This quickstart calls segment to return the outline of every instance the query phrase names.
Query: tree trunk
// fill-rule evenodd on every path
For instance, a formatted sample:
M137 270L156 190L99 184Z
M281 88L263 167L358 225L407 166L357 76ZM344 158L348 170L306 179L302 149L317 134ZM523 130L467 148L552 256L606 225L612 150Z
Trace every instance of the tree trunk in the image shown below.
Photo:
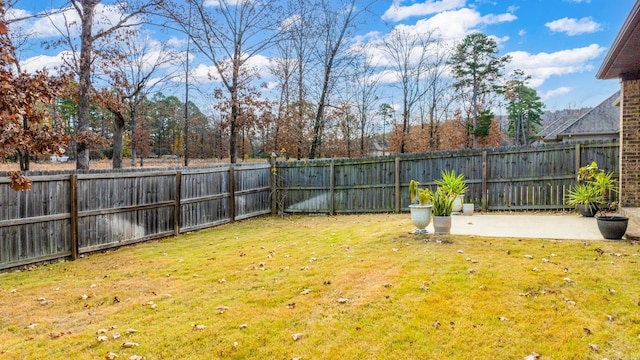
M478 81L476 73L474 71L473 76L473 91L472 95L473 127L473 147L474 149L478 147L477 129L478 111L477 101L478 93Z
M21 171L28 171L30 166L30 155L28 151L29 150L19 150L17 151L17 155L19 162ZM23 128L25 132L28 130L28 116L25 115L23 118Z
M21 172L22 171L29 171L30 163L30 154L27 152L23 150L17 150L17 156L19 163Z
M123 130L125 125L125 121L122 115L114 112L114 124L113 143L112 166L115 170L116 169L122 168L123 148Z
M229 153L230 157L230 163L235 164L237 161L236 151L237 143L237 136L238 132L237 125L238 113L237 88L234 87L232 94L231 116L230 127Z
M325 70L325 77L321 97L316 114L313 131L313 138L309 156L310 159L314 159L317 153L319 153L319 149L321 145L321 137L324 127L324 113L326 97L328 91L329 75L330 70Z
M136 155L137 151L136 140L136 116L137 116L135 108L137 105L135 98L131 100L134 102L131 104L132 108L130 111L131 129L131 166L134 167L136 166Z
M82 19L80 60L79 69L79 86L78 109L78 115L76 127L76 134L82 136L82 133L89 130L91 79L91 63L93 42L92 39L92 28L94 9L97 3L93 1L82 1ZM81 140L76 142L76 168L80 170L89 169L89 151L88 144Z

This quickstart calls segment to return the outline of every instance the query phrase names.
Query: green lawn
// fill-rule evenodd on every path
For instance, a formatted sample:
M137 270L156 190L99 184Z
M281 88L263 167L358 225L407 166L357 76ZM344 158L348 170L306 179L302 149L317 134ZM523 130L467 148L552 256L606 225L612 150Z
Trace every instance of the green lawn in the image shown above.
M640 359L640 247L623 241L564 241L408 234L413 228L408 214L393 215L263 217L169 239L132 246L67 262L0 274L0 359L103 359L110 351L125 360L136 354L151 359L521 359L535 352L543 359ZM122 347L123 343L136 343L130 348Z

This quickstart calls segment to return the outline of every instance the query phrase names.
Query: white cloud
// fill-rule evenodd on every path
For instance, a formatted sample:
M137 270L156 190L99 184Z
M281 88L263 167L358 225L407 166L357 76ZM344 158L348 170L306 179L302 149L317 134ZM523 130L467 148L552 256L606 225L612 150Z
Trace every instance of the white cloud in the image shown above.
M234 6L245 3L249 3L253 1L251 0L207 0L204 2L204 6L213 6L215 7L220 6L221 1L225 1L223 2L228 6Z
M200 63L190 70L190 76L197 81L203 83L219 82L220 80L217 69L214 65L208 65ZM251 68L253 72L257 73L261 79L266 79L272 76L269 69L270 59L261 55L255 55L247 60L245 66ZM228 59L224 61L229 61Z
M498 46L499 46L507 42L511 38L508 36L504 36L499 38L493 35L488 35L489 38L494 40Z
M64 64L64 59L72 56L71 52L64 51L56 55L51 56L45 55L38 55L24 60L20 63L22 71L33 73L38 70L47 69L51 75L58 73L54 70L58 67Z
M185 38L178 38L174 36L171 36L166 42L167 46L171 48L180 48L186 45L187 41L187 39Z
M13 20L30 16L32 16L32 14L25 10L14 8L8 8L5 14L5 18L9 21Z
M586 3L590 3L590 0L563 0L566 2L583 3L582 2Z
M572 88L564 86L555 89L549 90L540 95L540 96L542 100L546 100L558 96L564 95L571 92Z
M591 33L599 31L602 29L600 24L594 21L593 21L591 17L585 17L580 19L570 18L565 17L545 24L546 27L555 32L564 32L571 36L580 35L586 33Z
M205 83L212 82L216 82L219 80L215 66L211 65L208 66L203 64L199 64L196 68L193 68L190 72L190 76L198 81Z
M70 34L73 38L79 36L81 23L79 15L75 9L68 7L62 12L20 23L20 26L27 28L34 38L42 39L60 36L59 28L62 32L67 26L70 30ZM123 16L119 5L108 5L98 4L95 9L93 32L105 29L117 23ZM135 23L138 19L132 18L128 23Z
M594 60L600 56L606 49L596 44L585 47L565 50L552 53L544 53L533 54L523 51L518 51L507 53L513 59L506 70L521 69L527 74L531 76L529 83L531 87L538 87L547 79L552 76L583 72L593 70L594 65L589 62Z
M526 35L526 30L522 29L520 30L519 30L518 34L519 36L523 36Z
M490 14L483 16L477 11L469 8L465 8L453 11L447 11L437 14L430 18L417 21L415 25L407 27L419 33L427 33L435 28L443 40L460 40L475 29L484 25L515 21L517 18L515 15L507 13L498 15Z
M410 17L429 15L449 10L456 9L465 5L465 0L439 0L441 1L427 0L422 3L414 3L408 6L401 6L402 0L394 0L391 6L382 16L382 20L400 21Z

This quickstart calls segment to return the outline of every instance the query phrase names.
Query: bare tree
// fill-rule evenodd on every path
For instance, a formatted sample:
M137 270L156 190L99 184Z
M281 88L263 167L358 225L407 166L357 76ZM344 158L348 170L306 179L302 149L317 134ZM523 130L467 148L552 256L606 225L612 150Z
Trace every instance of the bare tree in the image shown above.
M406 137L409 133L410 127L410 120L413 107L423 98L429 87L424 85L423 79L428 73L430 57L430 52L429 48L433 41L432 37L433 31L428 32L424 34L415 33L403 27L397 27L391 31L383 41L382 48L387 55L389 66L389 71L394 77L396 81L394 84L402 93L402 128L399 151L403 154L406 150Z
M284 31L282 40L279 44L279 53L288 63L291 67L291 90L289 94L292 98L287 117L294 122L290 127L295 133L296 138L295 154L298 159L302 158L306 149L304 138L308 121L307 117L309 107L307 79L312 66L312 57L318 42L318 25L316 21L315 9L319 6L316 0L292 0L287 11L290 16L284 21L283 26Z
M427 87L427 91L424 101L419 104L424 107L428 116L428 121L426 125L428 128L429 141L428 145L430 150L435 150L439 148L440 142L440 124L447 119L449 113L449 109L455 98L453 91L452 82L447 75L449 69L446 63L452 51L448 45L439 40L436 40L432 45L431 55L425 83Z
M191 22L187 21L189 17L184 15L184 11L180 12L177 5L171 6L167 8L169 15L189 37L197 49L212 62L216 70L216 76L221 81L229 99L231 109L228 121L230 130L229 147L230 163L237 163L237 139L240 128L239 123L242 110L239 95L242 88L248 86L257 76L256 71L250 66L250 61L277 41L281 28L280 8L273 2L269 1L237 0L218 0L213 2L209 1L189 1L193 11Z
M368 10L368 4L364 7L358 7L355 0L348 0L345 2L341 2L337 8L332 8L330 0L322 0L320 4L321 12L317 21L320 26L319 41L316 49L318 59L321 65L321 82L319 95L313 128L313 138L309 155L309 158L313 159L319 154L322 142L322 136L325 124L325 111L336 69L341 57L346 54L347 46L347 37L356 24L356 21L359 15Z
M172 71L161 73L162 69L177 61L178 56L177 52L169 48L167 44L153 41L148 35L133 30L124 32L118 36L113 46L108 49L112 51L112 56L102 58L102 65L109 78L111 89L104 89L100 97L102 104L115 116L113 142L113 168L122 168L123 133L127 120L130 124L131 132L131 165L135 167L136 159L136 140L137 121L141 114L141 108L151 91L156 89L169 79L176 75Z
M65 60L70 70L74 71L78 77L78 113L76 121L76 169L89 169L89 151L93 135L90 128L90 110L92 99L96 95L92 79L94 61L96 57L96 47L101 40L104 45L108 43L108 38L121 30L137 28L146 22L145 16L161 5L165 0L148 0L144 1L128 0L113 3L112 8L118 10L119 16L115 19L96 13L99 5L104 4L103 0L69 0L71 4L71 11L75 11L79 19L79 33L80 45L76 41L76 36L73 29L77 22L69 18L70 14L63 11L64 21L64 27L60 27L52 20L62 38L51 45L66 47L70 54Z
M294 56L293 40L288 36L284 36L276 45L278 57L271 59L270 72L275 76L278 81L278 96L276 114L273 124L272 143L272 151L279 151L281 143L280 135L284 122L288 120L290 110L294 101L291 96L294 90L294 73L297 66L297 60Z
M353 87L355 92L354 97L357 107L357 111L359 138L359 144L360 156L365 155L365 139L373 132L373 125L372 116L376 111L376 103L378 99L378 83L380 79L380 75L377 71L379 67L373 61L367 46L363 46L358 51L359 55L354 65Z

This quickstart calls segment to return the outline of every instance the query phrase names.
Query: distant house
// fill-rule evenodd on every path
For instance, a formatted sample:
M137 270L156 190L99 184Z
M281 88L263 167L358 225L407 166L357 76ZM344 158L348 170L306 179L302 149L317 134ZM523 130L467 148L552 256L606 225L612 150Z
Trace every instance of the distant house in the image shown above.
M376 139L372 139L371 143L371 147L372 147L370 155L373 156L381 156L388 155L388 151L386 151L387 146L387 142L385 141L380 141Z
M566 143L590 141L619 141L620 119L620 110L619 105L620 91L618 91L582 116L566 116L559 119L553 123L547 126L537 134L537 140L544 143L555 143L559 142Z

